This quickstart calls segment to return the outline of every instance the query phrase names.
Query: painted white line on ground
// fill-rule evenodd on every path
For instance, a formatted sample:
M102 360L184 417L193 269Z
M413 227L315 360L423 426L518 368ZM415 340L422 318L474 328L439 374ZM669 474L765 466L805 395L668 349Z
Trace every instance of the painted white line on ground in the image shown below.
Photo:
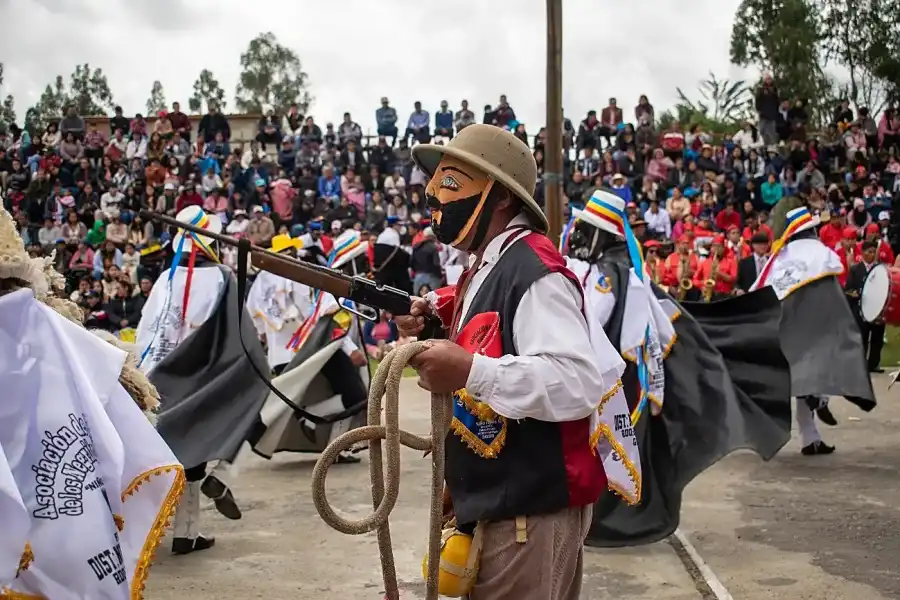
M675 530L674 535L685 550L691 560L698 569L713 594L717 600L734 600L732 596L724 586L712 570L703 559L684 533L679 528Z

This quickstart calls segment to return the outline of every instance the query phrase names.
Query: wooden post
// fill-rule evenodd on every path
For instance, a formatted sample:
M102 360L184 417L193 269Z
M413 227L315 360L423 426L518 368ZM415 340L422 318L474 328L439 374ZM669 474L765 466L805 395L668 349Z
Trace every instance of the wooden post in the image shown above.
M546 105L547 109L546 126L546 149L544 159L544 180L545 212L549 223L548 237L557 245L563 228L563 217L562 188L563 184L562 113L562 0L547 0L547 26Z

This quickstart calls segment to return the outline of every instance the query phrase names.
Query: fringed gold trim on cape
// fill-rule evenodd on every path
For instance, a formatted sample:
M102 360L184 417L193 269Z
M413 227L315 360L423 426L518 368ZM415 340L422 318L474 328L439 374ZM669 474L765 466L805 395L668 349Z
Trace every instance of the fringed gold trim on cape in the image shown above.
M158 547L164 535L183 492L185 484L184 468L180 465L171 465L150 470L135 478L122 494L123 502L137 491L141 485L155 476L175 471L175 478L150 530L138 559L132 579L130 598L134 600L143 600L146 581Z
M454 394L463 404L468 412L477 418L481 421L496 421L499 417L488 404L477 400L464 388L459 390Z
M507 421L505 417L500 417L501 424L501 429L496 438L489 444L484 442L463 423L453 416L450 427L453 432L463 440L470 449L482 458L491 459L497 458L505 443L507 431Z
M42 596L34 595L13 590L8 588L0 589L0 600L48 600Z
M607 474L608 488L622 497L628 504L633 506L639 504L642 492L641 479L633 462L629 459L627 454L622 446L615 437L613 431L604 423L600 423L592 434L590 440L591 447L595 454L601 437L605 438L610 445L613 451L618 454L624 467L625 467L635 487L635 495L633 496L611 481Z
M17 571L17 575L23 571L27 570L34 560L34 555L30 543L26 542L23 552L20 559Z

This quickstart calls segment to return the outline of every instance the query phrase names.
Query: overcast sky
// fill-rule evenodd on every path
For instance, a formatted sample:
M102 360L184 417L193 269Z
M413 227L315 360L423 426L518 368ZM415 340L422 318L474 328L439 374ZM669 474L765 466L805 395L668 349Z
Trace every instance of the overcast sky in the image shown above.
M405 121L417 99L432 113L445 98L454 111L464 97L480 117L481 108L504 93L532 134L545 122L545 0L69 0L0 0L0 19L5 33L0 37L0 58L5 64L5 84L1 95L14 94L19 119L57 73L68 79L76 63L87 62L106 71L114 97L127 113L143 112L154 79L162 81L168 101L180 100L185 109L195 78L203 68L211 69L226 91L227 110L232 107L240 54L259 31L270 31L301 57L315 100L311 112L320 123L339 120L346 109L365 129L374 127L374 111L381 96L387 95ZM741 77L741 72L729 65L728 52L731 22L739 0L563 0L564 106L568 117L581 119L589 108L601 109L611 95L616 97L630 119L639 94L646 93L659 112L676 101L676 85L692 92L711 69L720 77Z

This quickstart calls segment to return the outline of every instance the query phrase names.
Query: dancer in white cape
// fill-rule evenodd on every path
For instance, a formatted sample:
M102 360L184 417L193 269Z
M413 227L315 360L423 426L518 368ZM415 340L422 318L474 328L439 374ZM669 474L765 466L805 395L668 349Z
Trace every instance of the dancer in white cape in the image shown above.
M828 396L842 396L867 412L876 406L863 350L861 334L837 280L843 269L839 256L817 238L815 228L819 223L819 217L813 214L795 198L784 198L772 211L776 238L771 255L750 291L770 285L781 301L783 314L781 325L782 349L791 366L792 395L796 397L796 418L801 440L802 454L807 456L831 454L836 448L823 442L816 423L816 417L831 426L838 424L828 407Z
M236 278L228 269L220 264L213 239L181 230L173 238L174 256L172 266L161 274L145 305L137 333L142 368L167 400L159 422L159 431L186 468L187 492L176 516L172 552L183 554L207 548L214 544L214 539L199 533L200 493L214 500L217 510L229 519L240 519L242 515L229 487L234 475L232 464L254 424L265 397L265 382L257 376L249 363L251 359L265 370L265 356L248 319L238 322ZM215 233L221 232L221 222L216 215L204 213L198 206L190 206L178 213L175 219ZM214 470L207 476L206 468L209 461L219 461ZM250 354L243 352L242 338Z
M128 353L84 329L79 307L56 296L64 287L64 278L51 269L52 260L29 258L10 215L0 207L0 385L5 392L0 419L0 570L0 598L22 600L141 599L152 558L185 483L182 467L154 429L148 415L159 403L154 390L134 367L134 360ZM18 560L12 553L20 544Z
M604 462L611 488L618 493L631 505L641 502L641 458L633 424L646 409L658 414L662 407L665 384L663 358L676 337L671 322L650 287L651 277L622 262L613 253L628 240L630 250L634 241L626 238L632 234L619 215L624 211L624 202L617 196L598 189L584 210L573 210L574 223L568 228L569 267L576 273L584 288L592 343L604 372L615 370L619 379L625 371L625 359L637 365L639 390L638 408L631 412L620 378L616 388L605 395L599 412L600 428L607 443L607 457ZM627 276L626 291L613 291L613 269L623 269L622 280ZM618 352L607 334L611 329L618 333ZM615 313L622 315L621 322L612 327L610 322ZM617 299L624 303L624 308L616 312ZM632 261L640 270L643 263Z
M328 417L359 407L357 412L331 423L315 424L297 414L274 394L270 395L260 414L266 431L252 442L254 451L269 459L275 452L321 452L330 440L348 430L364 424L365 416L362 410L367 396L368 374L367 358L355 339L360 339L357 318L349 311L357 308L346 300L341 303L329 294L307 288L309 295L309 303L296 302L304 317L299 327L294 329L286 347L292 356L288 364L272 382L275 387L305 410L319 417ZM360 257L365 257L366 249L357 231L347 231L337 238L327 261L330 268L347 270ZM344 463L360 462L352 453L360 448L340 454L338 461ZM256 306L251 294L251 305Z
M256 277L248 295L246 306L259 334L266 342L268 363L273 373L278 376L293 358L294 352L290 346L292 337L311 310L311 291L308 286L287 279L266 271L261 271ZM297 251L304 245L300 239L292 239L287 233L273 237L270 251L296 257Z

